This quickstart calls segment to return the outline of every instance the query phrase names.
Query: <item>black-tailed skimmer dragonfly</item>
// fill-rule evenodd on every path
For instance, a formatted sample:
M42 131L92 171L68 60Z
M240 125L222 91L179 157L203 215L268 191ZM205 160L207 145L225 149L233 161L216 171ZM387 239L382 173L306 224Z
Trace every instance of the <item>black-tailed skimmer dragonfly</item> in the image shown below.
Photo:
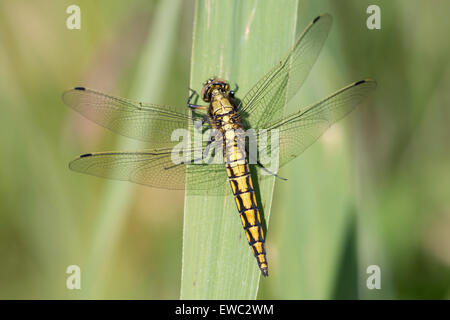
M377 86L374 80L357 81L341 89L322 100L286 116L278 112L299 90L316 60L330 30L332 19L329 14L316 17L306 28L285 57L260 79L238 103L227 81L219 78L212 78L205 82L200 96L209 105L201 106L190 103L195 91L189 96L188 107L184 109L137 102L112 96L82 87L77 87L64 93L63 102L89 119L119 134L147 142L149 150L136 152L104 152L84 154L70 163L70 168L75 171L112 179L125 180L154 187L170 189L184 189L187 175L189 175L189 188L211 191L229 181L249 244L263 276L268 276L268 269L261 218L249 164L255 165L259 179L275 174L277 169L296 157L323 134L327 128L353 110ZM210 130L208 138L198 144L183 144L181 148L178 140L173 138L173 133L181 129L190 132ZM262 162L260 155L269 153L275 156L276 168L268 170L267 159ZM256 153L250 145L264 139ZM223 157L219 163L210 160L218 155ZM278 139L267 139L267 132ZM253 129L252 134L248 135L249 129ZM200 110L205 110L203 117Z

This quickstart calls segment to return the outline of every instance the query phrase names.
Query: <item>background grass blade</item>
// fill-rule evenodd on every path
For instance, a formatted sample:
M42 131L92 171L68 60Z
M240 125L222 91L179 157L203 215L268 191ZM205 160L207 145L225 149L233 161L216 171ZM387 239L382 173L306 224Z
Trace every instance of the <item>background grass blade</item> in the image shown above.
M276 226L275 235L279 263L273 282L276 292L275 297L285 299L331 299L335 293L338 279L343 277L338 273L357 276L349 266L355 259L351 254L355 246L355 237L350 236L354 230L354 201L352 194L351 160L344 127L345 120L334 125L316 142L301 155L283 168L281 174L290 179L286 182L279 183L276 192L277 215L274 222ZM336 23L335 18L329 35L321 52L299 95L300 100L299 105L307 105L324 97L346 84L359 79L346 78L346 68L341 54L342 50L335 50L339 43L336 34ZM334 16L329 6L316 2L302 8L296 33L300 33L315 15L327 12ZM347 261L346 269L342 272L339 267L344 256ZM355 296L355 288L351 293L347 287L344 297ZM345 284L357 285L354 281L346 279Z
M271 68L287 51L295 39L297 10L297 1L291 1L282 4L274 1L258 1L197 1L194 29L190 87L199 91L203 82L211 76L219 76L230 80L232 88L236 84L240 87L236 97L241 98L253 84ZM219 196L190 194L188 177L185 205L181 294L181 299L255 299L257 294L260 272L246 240L234 201L227 184L223 186L223 195ZM274 183L274 179L268 179L259 185L266 225L269 221ZM270 275L271 252L268 255ZM270 229L267 234L270 240Z
M172 52L176 42L177 21L181 7L181 0L170 0L161 2L156 12L154 21L143 51L134 82L130 95L136 101L158 101L168 79L169 61L170 53ZM112 182L106 187L101 199L98 216L97 226L94 230L95 234L91 251L89 283L92 283L90 295L94 295L96 289L101 290L101 271L110 257L113 246L119 234L132 193L135 188L134 184ZM135 150L142 149L145 145L138 141L121 138L117 145L117 150Z

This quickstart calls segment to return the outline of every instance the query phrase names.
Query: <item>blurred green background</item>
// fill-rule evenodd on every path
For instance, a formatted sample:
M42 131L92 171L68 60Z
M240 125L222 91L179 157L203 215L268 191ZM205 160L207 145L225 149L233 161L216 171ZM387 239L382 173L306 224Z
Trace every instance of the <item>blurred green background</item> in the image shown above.
M184 192L162 190L85 176L69 171L67 163L80 153L138 147L131 140L114 135L63 106L61 95L64 90L79 85L137 100L184 106L189 82L192 25L196 2L171 0L172 8L161 1L1 1L0 6L0 101L1 111L0 146L0 299L92 298L159 299L178 299L180 289ZM286 299L450 298L450 109L450 44L448 40L450 3L446 0L427 2L418 0L376 1L306 1L300 1L298 28L300 32L317 15L324 12L332 13L334 24L326 44L301 93L305 105L325 96L351 82L368 77L376 79L379 85L375 94L344 121L333 127L312 147L280 171L288 182L277 182L267 240L272 276L261 281L259 298ZM82 290L66 290L66 267L73 264L80 265L82 273ZM81 30L68 30L65 25L67 7L73 3L81 7L82 21ZM371 3L381 6L381 30L368 30L366 9ZM368 265L378 265L381 269L381 290L368 290L366 284Z

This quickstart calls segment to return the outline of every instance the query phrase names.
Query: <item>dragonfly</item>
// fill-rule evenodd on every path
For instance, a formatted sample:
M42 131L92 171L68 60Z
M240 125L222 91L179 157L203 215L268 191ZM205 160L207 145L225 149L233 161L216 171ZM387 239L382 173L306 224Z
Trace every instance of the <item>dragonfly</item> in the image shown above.
M128 181L153 187L169 189L184 189L188 180L190 189L211 192L229 182L249 245L263 276L268 276L268 264L265 247L265 237L261 220L260 208L255 195L255 188L250 166L255 166L258 180L277 175L277 170L299 155L319 138L331 125L344 117L358 106L376 87L376 81L369 79L353 82L325 98L305 107L299 106L295 112L286 116L279 112L297 93L304 83L322 48L332 25L332 17L328 14L322 14L314 19L305 29L285 56L246 93L241 100L237 100L227 80L215 77L211 78L204 83L200 96L206 104L202 105L193 104L192 99L197 93L194 89L187 100L187 107L183 108L144 103L117 97L83 87L76 87L63 93L64 103L90 120L116 133L149 143L148 150L129 152L100 152L83 154L68 164L71 170L105 178ZM199 144L183 144L183 152L188 151L180 160L174 161L180 142L173 139L173 133L180 129L203 132L210 129L209 138ZM245 133L253 128L253 141L265 141L258 153L250 152L250 140ZM260 156L266 153L276 155L276 170L269 169ZM223 162L203 161L207 154L223 155ZM266 133L271 131L278 139L268 141Z

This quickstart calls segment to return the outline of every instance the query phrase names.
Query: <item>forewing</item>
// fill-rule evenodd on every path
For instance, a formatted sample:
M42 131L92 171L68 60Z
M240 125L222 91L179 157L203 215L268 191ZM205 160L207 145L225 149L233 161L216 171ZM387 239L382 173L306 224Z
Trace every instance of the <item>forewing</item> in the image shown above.
M177 110L179 108L150 104L146 104L112 96L93 90L81 87L78 87L64 92L63 97L64 103L90 120L121 135L143 141L150 142L150 147L155 148L166 147L178 143L171 141L171 135L174 130L182 128L187 128L189 122L194 120L189 114L187 109L185 112Z
M279 141L278 145L270 144L263 152L270 154L273 152L279 152L279 168L299 155L308 147L318 139L331 125L344 117L356 107L369 94L376 88L376 82L372 80L362 80L349 85L343 88L326 98L300 111L269 125L268 130L277 129L279 136Z
M255 85L244 97L241 102L241 109L246 117L249 125L254 128L256 127L263 128L270 122L280 119L283 114L282 109L287 102L298 92L308 75L320 52L327 37L332 23L332 19L330 15L326 14L317 17L314 21L310 23L296 42L286 57L282 60Z
M128 181L153 187L168 189L185 189L186 171L188 165L182 164L174 164L171 149L162 149L137 152L102 152L85 154L74 160L69 165L70 169L78 172L110 179ZM188 169L190 174L189 178L190 184L190 189L199 190L210 190L219 189L226 184L226 173L224 165L214 164L191 164Z

